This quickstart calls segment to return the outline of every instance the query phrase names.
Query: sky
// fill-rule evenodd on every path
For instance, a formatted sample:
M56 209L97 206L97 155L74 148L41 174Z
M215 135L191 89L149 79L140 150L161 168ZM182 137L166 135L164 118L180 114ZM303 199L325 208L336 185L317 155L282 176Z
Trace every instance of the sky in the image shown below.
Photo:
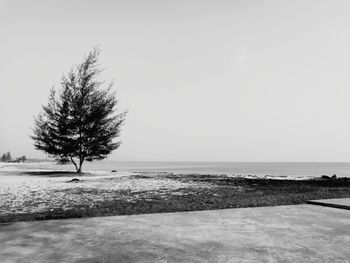
M350 1L300 0L293 1L277 0L228 0L179 0L175 1L161 0L95 1L87 0L33 1L0 0L0 154L9 150L13 156L44 158L44 154L34 149L31 139L33 119L47 102L50 87L59 85L62 75L81 60L95 45L101 48L100 64L105 69L101 78L108 82L114 78L120 110L129 110L121 135L122 145L108 159L120 161L162 161L265 162L272 161L299 162L350 161Z

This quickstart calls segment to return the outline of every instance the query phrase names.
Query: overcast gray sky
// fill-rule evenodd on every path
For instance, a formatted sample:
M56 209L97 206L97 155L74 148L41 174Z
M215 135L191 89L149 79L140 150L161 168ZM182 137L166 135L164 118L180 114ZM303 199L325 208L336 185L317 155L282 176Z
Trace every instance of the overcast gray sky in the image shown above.
M350 161L350 2L329 0L267 1L223 1L217 0L151 1L87 1L35 1L0 0L0 153L10 151L15 155L25 155L29 157L44 157L45 155L35 150L29 137L34 117L40 110L41 105L46 103L50 87L58 84L62 75L96 45L102 48L101 63L106 70L102 77L108 81L115 77L121 108L130 110L121 137L123 145L110 156L111 160L137 161Z

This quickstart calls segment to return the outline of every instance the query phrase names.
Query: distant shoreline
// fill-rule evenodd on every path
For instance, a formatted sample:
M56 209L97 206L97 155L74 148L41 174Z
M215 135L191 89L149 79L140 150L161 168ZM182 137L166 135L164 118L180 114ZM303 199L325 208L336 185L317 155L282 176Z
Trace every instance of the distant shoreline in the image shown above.
M87 162L83 167L83 172L95 173L105 173L114 171L127 172L148 172L161 173L186 174L209 174L224 175L238 177L240 176L250 178L268 178L291 179L301 179L316 178L324 175L330 177L335 174L338 177L350 177L350 163L189 163L187 162L183 163L173 162L169 163L159 162L125 162L101 161L91 163ZM69 171L74 171L74 166L70 164L64 165L57 165L53 160L39 160L41 161L30 163L31 162L19 163L0 163L0 172L5 170L10 171L22 170Z

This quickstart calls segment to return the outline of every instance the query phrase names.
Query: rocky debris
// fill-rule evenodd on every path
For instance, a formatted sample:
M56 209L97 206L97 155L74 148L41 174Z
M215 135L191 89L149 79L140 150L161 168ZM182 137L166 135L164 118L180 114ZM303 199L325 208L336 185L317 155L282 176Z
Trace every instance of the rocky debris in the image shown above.
M70 182L77 182L81 181L77 178L74 178L69 181Z

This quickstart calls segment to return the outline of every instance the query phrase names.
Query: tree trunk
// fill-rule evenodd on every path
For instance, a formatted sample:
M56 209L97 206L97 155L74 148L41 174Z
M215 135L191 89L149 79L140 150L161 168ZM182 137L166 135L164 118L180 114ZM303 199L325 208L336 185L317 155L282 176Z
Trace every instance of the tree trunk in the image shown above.
M79 168L77 169L77 173L82 173L82 165L84 161L83 157L82 159L79 160Z
M70 156L70 159L74 166L75 166L77 173L79 173L79 170L77 165L73 158ZM81 166L80 169L81 171Z
M70 158L71 162L72 162L76 169L76 173L80 174L82 171L82 165L84 161L84 158L80 159L79 162L79 167L78 165L71 156Z

